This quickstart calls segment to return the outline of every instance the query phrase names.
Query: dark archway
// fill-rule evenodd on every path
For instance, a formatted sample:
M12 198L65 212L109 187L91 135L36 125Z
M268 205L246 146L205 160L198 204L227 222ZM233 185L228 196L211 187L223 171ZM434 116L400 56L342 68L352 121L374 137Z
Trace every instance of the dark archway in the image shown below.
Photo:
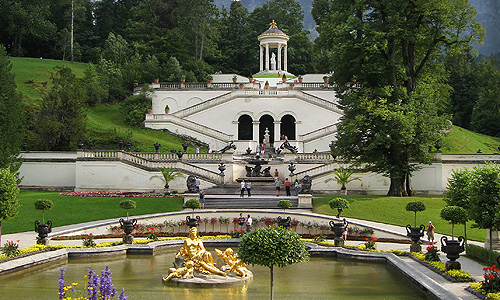
M290 140L296 140L296 122L295 118L291 115L284 115L281 119L281 120L280 136L286 135L289 141Z
M253 122L252 118L248 115L241 115L238 120L238 140L252 140L253 138L253 126L252 122Z
M269 130L270 140L270 144L274 143L274 120L272 116L268 115L263 115L259 120L260 124L259 125L259 143L262 143L264 136L266 128Z

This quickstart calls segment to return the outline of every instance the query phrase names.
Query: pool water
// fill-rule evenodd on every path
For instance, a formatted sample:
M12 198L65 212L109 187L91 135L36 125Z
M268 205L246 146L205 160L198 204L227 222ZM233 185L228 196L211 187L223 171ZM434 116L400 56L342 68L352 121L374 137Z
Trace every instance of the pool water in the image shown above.
M112 281L119 293L123 287L129 300L186 299L220 300L225 299L243 300L248 299L268 299L270 295L270 271L268 267L248 266L254 275L253 279L247 282L229 286L203 287L184 286L174 283L163 284L161 278L171 266L177 249L163 250L155 255L135 255L104 257L74 258L53 263L21 272L0 277L0 299L58 299L58 281L60 268L66 268L65 281L66 285L76 282L78 283L76 296L86 296L84 291L86 282L82 277L87 274L86 269L91 267L98 275L108 265L112 272ZM274 267L274 299L389 299L399 300L428 299L425 294L405 278L384 264L363 262L341 259L312 257L309 262L291 265L284 268Z

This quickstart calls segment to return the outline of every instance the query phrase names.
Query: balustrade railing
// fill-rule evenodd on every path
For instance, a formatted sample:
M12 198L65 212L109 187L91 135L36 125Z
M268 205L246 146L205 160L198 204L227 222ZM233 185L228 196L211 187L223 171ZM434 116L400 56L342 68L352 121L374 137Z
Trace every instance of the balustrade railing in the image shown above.
M183 118L194 113L201 111L203 111L209 108L220 104L225 102L229 100L233 97L231 92L224 94L202 102L186 108L176 112L172 115L178 116L179 118Z
M170 82L166 83L160 83L160 88L163 89L180 89L181 87L181 83L173 82Z
M309 169L299 172L298 172L291 176L292 180L298 179L303 177L307 175L311 177L313 177L317 175L330 173L334 171L339 167L339 164L335 162L331 162L333 163L326 164Z
M333 157L328 153L298 153L297 156L296 161L301 163L314 162L323 162L328 163L334 161Z
M187 153L183 155L183 159L181 162L175 153L132 153L121 151L106 151L108 150L94 151L91 150L87 151L81 151L81 158L96 160L114 158L112 159L127 161L137 165L143 166L149 168L170 167L196 175L209 180L215 183L224 183L224 175L218 173L207 169L202 168L185 161L191 159L198 162L202 160L206 162L218 163L222 160L223 154L213 153L199 154L201 153Z
M180 126L194 131L217 139L223 142L229 142L233 139L233 135L229 135L220 131L211 128L185 119L182 119L175 115L165 115L159 114L161 115L146 115L146 122L151 121L163 121L172 123Z
M299 136L299 140L306 142L314 140L321 137L335 133L337 130L337 124L332 124L328 126L327 126Z

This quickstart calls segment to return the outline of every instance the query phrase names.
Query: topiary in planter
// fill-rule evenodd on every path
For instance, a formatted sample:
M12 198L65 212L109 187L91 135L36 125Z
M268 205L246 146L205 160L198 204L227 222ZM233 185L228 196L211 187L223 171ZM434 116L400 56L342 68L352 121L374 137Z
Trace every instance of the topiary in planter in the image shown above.
M198 200L194 199L190 199L184 203L184 208L191 208L193 211L193 218L194 216L194 210L200 208L200 202Z
M43 225L45 223L44 218L44 212L45 210L49 210L53 208L53 203L51 200L47 199L36 199L34 203L36 211L37 210L42 210L42 221Z
M337 209L338 213L336 218L340 218L340 215L343 210L348 208L349 207L349 203L346 199L338 197L333 199L332 198L329 202L329 205L331 209Z
M127 211L127 221L129 217L128 209L135 209L136 207L136 202L132 200L128 199L126 200L122 200L119 204L120 208L128 210Z
M416 227L416 213L420 211L424 211L426 208L423 202L419 201L414 201L407 203L406 208L405 206L406 211L413 211L415 214L414 223L414 227Z
M449 221L452 225L452 239L454 239L454 224L464 224L468 219L467 213L465 209L461 207L457 206L446 206L441 210L440 215L444 220Z

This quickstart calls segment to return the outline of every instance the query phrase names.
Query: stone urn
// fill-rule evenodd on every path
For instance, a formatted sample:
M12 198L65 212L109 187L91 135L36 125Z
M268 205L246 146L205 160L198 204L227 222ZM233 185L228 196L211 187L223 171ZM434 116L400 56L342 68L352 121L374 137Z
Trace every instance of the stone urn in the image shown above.
M280 216L277 217L278 222L278 226L286 228L289 228L291 225L291 218L289 216L285 218L283 218Z
M420 225L420 227L412 227L409 223L406 227L407 232L407 236L414 242L410 245L410 252L421 252L420 238L424 236L425 227L424 225Z
M461 252L465 251L464 241L465 242L464 237L460 236L456 240L454 239L448 240L448 237L442 235L441 240L441 251L447 254L446 257L450 260L445 263L446 267L446 271L455 269L456 270L461 270L461 264L455 260L459 258Z
M334 222L333 220L329 222L329 224L331 229L334 233L335 236L334 241L334 246L339 247L343 247L345 242L342 236L345 230L344 223L342 222Z
M46 224L39 223L41 222L37 220L35 222L35 232L39 233L38 234L37 240L37 244L47 245L47 237L49 233L51 233L52 226L52 222L48 220Z
M193 217L187 216L186 219L186 223L189 228L196 227L199 225L200 220L200 216Z
M133 236L131 234L133 230L135 225L136 225L137 221L134 217L134 219L126 219L121 218L119 221L121 227L124 231L125 235L123 238L123 242L126 244L132 244L133 240Z

